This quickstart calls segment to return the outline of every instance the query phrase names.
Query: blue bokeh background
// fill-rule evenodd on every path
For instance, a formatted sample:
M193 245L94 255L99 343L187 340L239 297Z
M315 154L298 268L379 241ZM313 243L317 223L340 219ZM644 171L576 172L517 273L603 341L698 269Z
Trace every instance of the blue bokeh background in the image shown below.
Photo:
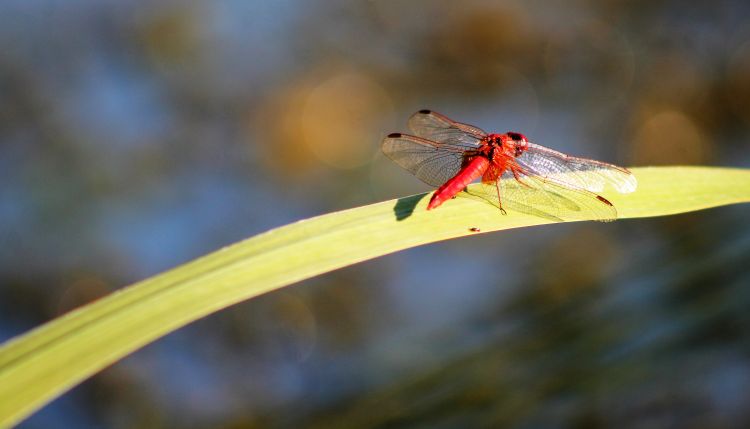
M558 3L535 1L237 1L5 0L0 11L0 342L124 286L265 230L311 216L429 190L380 154L379 143L388 132L405 131L406 118L417 109L430 108L491 131L520 130L536 142L565 152L630 166L691 164L750 167L750 3L730 1L581 1ZM735 206L665 218L558 225L480 235L405 251L328 274L224 310L155 342L73 389L24 422L20 427L589 427L746 427L750 422L750 270L750 208Z

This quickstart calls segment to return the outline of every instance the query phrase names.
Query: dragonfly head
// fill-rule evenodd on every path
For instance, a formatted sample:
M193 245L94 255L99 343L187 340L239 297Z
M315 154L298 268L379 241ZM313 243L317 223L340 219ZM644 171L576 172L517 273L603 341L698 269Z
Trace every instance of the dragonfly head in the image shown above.
M514 157L518 157L525 152L528 148L528 140L525 135L515 132L507 132L505 135L507 136L506 143Z

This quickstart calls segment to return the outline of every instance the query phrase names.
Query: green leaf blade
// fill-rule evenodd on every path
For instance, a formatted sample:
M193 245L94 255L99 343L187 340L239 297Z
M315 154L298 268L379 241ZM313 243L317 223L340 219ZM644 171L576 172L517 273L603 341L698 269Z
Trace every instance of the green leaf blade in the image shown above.
M553 223L548 220L526 214L510 212L504 217L495 207L464 198L457 198L430 212L425 211L427 200L423 194L320 216L281 227L243 241L123 289L41 326L0 346L0 426L11 426L81 381L148 343L193 321L233 304L302 280L345 266L423 244L474 234L473 227L485 232ZM667 215L750 201L750 170L697 167L652 167L631 169L639 181L638 191L631 194L603 193L615 206L621 219Z

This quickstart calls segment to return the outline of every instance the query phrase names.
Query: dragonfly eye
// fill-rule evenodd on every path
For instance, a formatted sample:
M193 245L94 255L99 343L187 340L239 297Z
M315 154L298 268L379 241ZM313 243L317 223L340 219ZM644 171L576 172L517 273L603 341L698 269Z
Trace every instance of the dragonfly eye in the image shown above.
M525 138L522 134L514 132L508 132L507 135L514 141L521 141L525 140Z

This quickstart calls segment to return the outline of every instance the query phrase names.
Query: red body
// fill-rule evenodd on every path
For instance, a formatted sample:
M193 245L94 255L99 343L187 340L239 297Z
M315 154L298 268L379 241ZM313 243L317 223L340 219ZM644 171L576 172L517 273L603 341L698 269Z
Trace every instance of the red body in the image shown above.
M466 153L461 170L453 177L437 189L433 195L428 205L428 210L438 207L444 202L452 198L477 178L481 177L483 183L495 183L508 168L515 174L518 167L513 159L527 149L528 143L524 135L516 133L507 133L505 134L490 134L483 138L479 148L473 151Z
M455 176L448 181L435 191L427 207L428 210L438 207L444 202L452 198L477 178L483 175L489 166L489 162L487 158L479 156L474 158Z

